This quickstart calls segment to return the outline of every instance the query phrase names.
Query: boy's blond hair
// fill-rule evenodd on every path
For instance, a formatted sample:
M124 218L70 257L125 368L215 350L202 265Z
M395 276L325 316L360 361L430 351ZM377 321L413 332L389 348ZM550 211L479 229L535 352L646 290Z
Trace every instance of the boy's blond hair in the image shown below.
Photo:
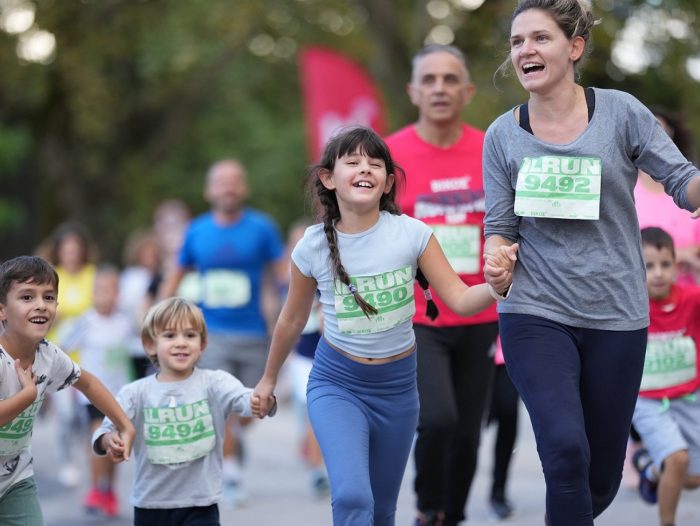
M207 341L207 330L205 321L201 310L193 303L180 297L173 297L164 300L151 307L145 317L141 331L141 340L145 347L154 345L157 338L158 333L167 328L175 328L183 326L190 326L200 333L203 348ZM158 367L157 355L147 353L150 360Z

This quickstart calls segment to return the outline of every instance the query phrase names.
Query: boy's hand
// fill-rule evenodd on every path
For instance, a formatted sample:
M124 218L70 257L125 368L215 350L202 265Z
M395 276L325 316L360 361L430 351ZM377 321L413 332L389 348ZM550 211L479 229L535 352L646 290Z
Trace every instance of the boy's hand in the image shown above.
M15 367L20 385L21 385L23 390L25 389L34 391L34 396L35 398L37 393L36 382L36 377L32 371L31 366L26 369L22 368L20 364L20 360L18 358L15 362Z
M124 460L129 460L131 453L132 448L136 433L136 431L132 423L129 421L129 425L123 429L120 430L119 433L121 439L124 447L124 451L123 454Z
M256 385L251 400L251 409L254 416L263 419L272 409L276 403L276 399L273 393L274 391L275 383L264 378Z

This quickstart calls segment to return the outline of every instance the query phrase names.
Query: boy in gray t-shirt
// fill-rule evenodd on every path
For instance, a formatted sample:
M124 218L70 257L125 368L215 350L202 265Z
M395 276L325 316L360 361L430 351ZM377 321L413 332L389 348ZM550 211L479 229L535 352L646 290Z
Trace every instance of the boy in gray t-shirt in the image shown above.
M128 384L119 393L117 399L137 429L134 450L136 468L134 486L130 500L134 507L134 525L184 525L201 521L218 525L219 515L217 503L221 497L222 467L222 443L226 418L232 413L251 417L251 389L245 387L238 379L223 371L199 369L195 366L206 346L207 336L205 323L200 310L193 304L181 298L170 298L154 306L146 316L141 335L146 352L159 370L156 374ZM106 419L93 436L93 449L98 454L108 454L116 461L122 460L122 444L110 421Z

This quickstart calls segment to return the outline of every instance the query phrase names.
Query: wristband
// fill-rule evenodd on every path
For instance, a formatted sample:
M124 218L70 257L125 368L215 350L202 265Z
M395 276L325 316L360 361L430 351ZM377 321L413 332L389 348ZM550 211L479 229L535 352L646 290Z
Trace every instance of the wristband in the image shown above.
M498 301L504 300L508 298L512 288L512 283L510 283L504 292L503 294L499 294L489 283L488 285L488 289L491 296L493 298Z

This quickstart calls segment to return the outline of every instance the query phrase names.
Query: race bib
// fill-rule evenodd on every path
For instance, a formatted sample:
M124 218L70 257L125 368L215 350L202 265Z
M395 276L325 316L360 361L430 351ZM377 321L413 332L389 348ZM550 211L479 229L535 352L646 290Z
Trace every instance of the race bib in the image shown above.
M697 373L697 350L693 338L686 336L680 336L672 338L648 340L642 381L640 390L644 391L669 388L686 383L694 379Z
M337 280L335 284L335 309L340 332L344 334L367 334L385 331L413 318L415 311L415 306L413 293L414 287L413 269L409 266L373 276L351 277L351 281L366 302L374 306L379 312L375 315L366 316L357 303L345 284Z
M602 162L600 158L555 156L545 156L536 158L524 157L519 171L516 185L514 213L519 216L570 219L593 220L599 219Z
M245 273L241 272L225 270L213 270L207 272L203 275L201 285L202 301L205 306L209 308L234 308L241 307L249 303L251 299L251 283L249 278Z
M207 400L203 400L190 404L186 404L170 407L148 408L144 409L144 425L145 443L149 462L156 464L170 464L186 462L205 456L213 450L216 438L210 408Z
M35 401L26 409L11 421L0 427L0 456L16 455L22 450L28 447L32 434L34 420L35 416L43 402L43 397Z
M475 225L430 225L436 238L454 271L459 274L473 274L480 272L480 260L481 230L479 226Z

